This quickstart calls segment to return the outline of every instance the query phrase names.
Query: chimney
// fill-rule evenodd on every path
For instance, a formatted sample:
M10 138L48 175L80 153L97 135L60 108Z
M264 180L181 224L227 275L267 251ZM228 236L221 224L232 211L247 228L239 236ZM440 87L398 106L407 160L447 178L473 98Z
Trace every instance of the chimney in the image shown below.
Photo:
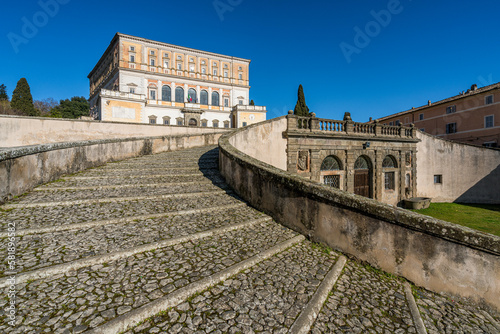
M431 106L432 104L431 100L428 100L428 106Z
M473 84L471 87L471 91L476 91L477 89L477 84Z

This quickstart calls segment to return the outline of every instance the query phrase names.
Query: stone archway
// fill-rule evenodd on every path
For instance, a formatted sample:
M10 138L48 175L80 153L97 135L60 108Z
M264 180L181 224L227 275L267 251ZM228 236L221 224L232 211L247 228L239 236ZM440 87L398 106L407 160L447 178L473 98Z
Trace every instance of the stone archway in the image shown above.
M188 125L191 126L197 126L198 124L197 120L193 118L191 118L190 120L189 118L189 122Z

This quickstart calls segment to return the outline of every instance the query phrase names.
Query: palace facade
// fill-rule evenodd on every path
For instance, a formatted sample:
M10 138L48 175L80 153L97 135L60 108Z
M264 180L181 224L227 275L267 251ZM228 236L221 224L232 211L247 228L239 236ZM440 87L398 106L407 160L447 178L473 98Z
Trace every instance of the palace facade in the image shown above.
M417 129L443 139L489 147L499 147L500 139L500 83L478 88L476 84L466 91L462 91L458 95L435 102L428 101L427 105L401 112L377 119L376 121L385 125L407 125L414 124Z
M249 70L250 60L193 49L117 33L100 59L88 76L90 84L90 98L91 114L96 120L188 126L236 128L266 120L266 107L250 105L249 92Z

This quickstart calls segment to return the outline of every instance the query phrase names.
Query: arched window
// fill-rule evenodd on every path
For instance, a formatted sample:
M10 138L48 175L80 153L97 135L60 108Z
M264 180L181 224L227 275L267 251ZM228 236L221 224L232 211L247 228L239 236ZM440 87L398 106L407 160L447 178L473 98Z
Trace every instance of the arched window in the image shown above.
M196 119L192 118L189 120L189 126L197 126L197 122Z
M396 160L393 156L389 155L387 155L384 159L382 165L383 168L397 168L397 164Z
M195 103L197 103L197 97L196 90L192 88L191 87L188 91L188 102Z
M178 102L183 103L184 101L184 89L181 87L176 87L175 94L175 102Z
M165 84L162 88L162 100L165 101L171 101L171 90L170 86L166 85Z
M356 161L354 167L354 169L369 169L370 167L370 165L368 161L364 156L360 156Z
M221 105L219 103L219 93L215 91L213 92L212 93L212 104L213 106L217 106Z
M335 156L329 155L331 156L327 156L323 161L320 168L321 171L327 171L340 170L341 168L341 164L339 160Z
M205 90L201 90L200 95L200 103L203 105L208 105L208 92Z

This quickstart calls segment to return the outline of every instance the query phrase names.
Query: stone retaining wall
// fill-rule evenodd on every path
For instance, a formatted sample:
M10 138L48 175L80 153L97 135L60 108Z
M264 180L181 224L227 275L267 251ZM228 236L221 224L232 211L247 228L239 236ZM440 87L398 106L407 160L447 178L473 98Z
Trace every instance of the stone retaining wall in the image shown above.
M247 144L242 142L230 143L232 137L244 131L258 131L263 124L281 121L277 119L250 126L222 136L219 141L220 170L228 183L241 197L258 209L270 215L277 221L317 241L367 262L380 269L404 277L418 285L430 290L467 298L500 310L500 238L464 227L435 219L316 183L279 169L243 153L239 146Z
M62 175L74 173L110 162L134 157L162 152L207 145L215 145L223 132L218 133L186 135L163 137L149 137L84 141L28 146L0 151L0 204L13 197L23 194L38 185L56 180Z
M166 136L214 133L233 130L224 128L179 126L156 124L147 124L82 120L34 117L12 116L0 115L0 148L15 147L22 146L74 141L105 139L118 139L132 137Z

